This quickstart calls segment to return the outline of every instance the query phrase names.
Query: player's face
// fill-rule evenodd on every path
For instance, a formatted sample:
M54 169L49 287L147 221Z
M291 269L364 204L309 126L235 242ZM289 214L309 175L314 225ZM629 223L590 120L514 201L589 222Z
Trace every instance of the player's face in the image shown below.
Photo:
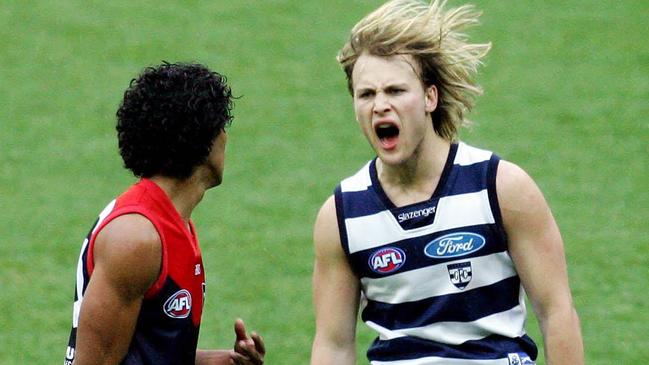
M209 170L211 179L213 182L213 186L217 186L221 184L223 178L223 174L225 161L225 154L227 139L227 133L224 128L214 140L210 154L207 161L207 166Z
M434 133L430 113L436 109L437 93L434 86L425 89L419 77L414 59L406 54L389 57L379 57L363 53L357 60L352 73L354 107L357 119L364 134L379 157L386 164L401 164L414 155L428 134Z

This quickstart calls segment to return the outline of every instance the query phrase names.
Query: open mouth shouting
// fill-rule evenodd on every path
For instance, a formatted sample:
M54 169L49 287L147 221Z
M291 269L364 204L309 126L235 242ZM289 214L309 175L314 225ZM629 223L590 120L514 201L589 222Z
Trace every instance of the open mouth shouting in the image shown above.
M381 147L386 150L391 150L395 148L397 144L400 130L397 125L391 122L380 122L375 124L374 129L377 136L379 140Z

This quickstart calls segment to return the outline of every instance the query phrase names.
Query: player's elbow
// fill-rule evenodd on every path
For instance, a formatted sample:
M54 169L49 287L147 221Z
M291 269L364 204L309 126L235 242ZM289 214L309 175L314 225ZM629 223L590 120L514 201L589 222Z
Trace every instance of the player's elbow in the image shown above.
M311 358L311 365L329 365L333 364L348 365L352 365L356 363L356 352L355 339L343 336L327 336L317 332L313 344Z

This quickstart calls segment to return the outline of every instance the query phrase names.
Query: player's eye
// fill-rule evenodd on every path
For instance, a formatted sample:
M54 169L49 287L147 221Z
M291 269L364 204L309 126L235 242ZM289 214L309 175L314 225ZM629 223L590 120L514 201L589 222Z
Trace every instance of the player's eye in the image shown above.
M373 92L369 90L363 90L358 93L358 98L363 99L371 97L373 94Z

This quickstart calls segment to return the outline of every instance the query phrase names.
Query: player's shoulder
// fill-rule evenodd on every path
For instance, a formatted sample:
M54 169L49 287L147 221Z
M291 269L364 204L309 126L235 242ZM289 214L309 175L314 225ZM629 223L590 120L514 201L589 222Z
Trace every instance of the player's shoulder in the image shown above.
M321 224L335 222L336 218L336 209L335 196L331 194L324 202L321 206L318 212L316 219L316 224Z
M522 167L512 162L505 160L500 160L498 167L496 178L496 186L499 203L503 209L526 210L545 201L544 200L542 193L533 179Z
M337 214L335 201L335 197L333 196L328 197L321 207L318 213L314 227L314 242L317 249L324 249L328 250L332 248L339 248L340 244L340 237L338 227Z
M501 159L498 164L497 176L497 182L504 187L512 189L520 188L524 188L529 185L535 185L534 181L530 175L523 168L517 164L507 160Z
M159 234L153 223L147 218L140 214L125 214L114 218L107 223L96 236L94 244L93 253L95 263L99 263L103 262L109 265L122 265L126 266L144 262L159 262L162 249L162 242Z
M123 286L123 291L129 295L139 295L145 292L156 279L162 266L162 241L153 223L143 215L137 214L126 214L117 217L108 222L98 234L94 242L93 251L94 269L101 268L104 276L112 282Z
M519 184L524 183L528 180L531 180L531 178L523 168L516 164L512 162L507 160L501 159L498 164L498 168L497 175L498 181L508 185L515 185Z
M125 214L116 217L109 222L101 231L98 235L97 239L104 241L109 241L113 247L118 247L128 250L130 249L147 248L147 246L159 246L161 242L157 229L150 219L141 214Z

